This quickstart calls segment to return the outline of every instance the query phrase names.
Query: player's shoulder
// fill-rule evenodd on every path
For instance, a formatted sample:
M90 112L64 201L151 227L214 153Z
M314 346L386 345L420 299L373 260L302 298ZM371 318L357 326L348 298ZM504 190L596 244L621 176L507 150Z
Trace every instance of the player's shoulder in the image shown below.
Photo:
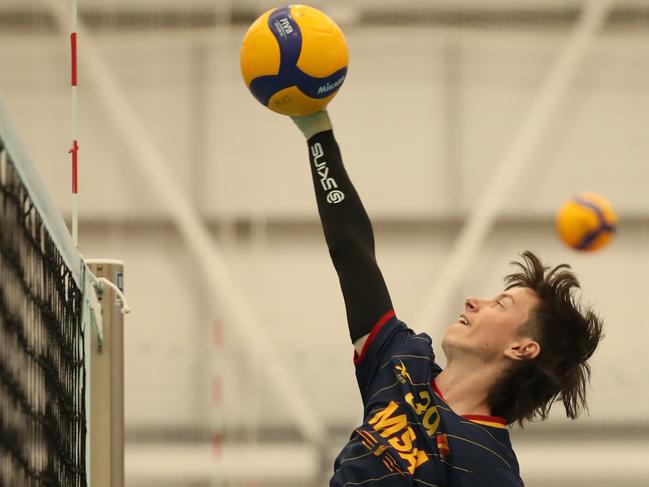
M360 351L355 358L356 365L359 365L368 359L379 357L384 359L391 355L400 354L424 354L433 358L432 339L425 333L417 333L404 322L397 318L393 311L376 324L366 338Z
M471 415L459 415L452 411L444 399L433 381L431 385L435 393L434 399L441 417L440 427L448 438L451 455L455 454L456 458L461 458L471 463L470 470L483 469L497 469L502 468L505 472L509 472L516 478L519 474L519 465L511 443L509 432L505 419L493 416Z
M402 353L424 354L434 359L432 339L427 333L418 333L404 322L395 318L392 324L392 344L395 351Z
M394 346L405 346L415 348L429 349L432 348L432 339L427 333L419 333L408 326L405 322L401 320L396 315L387 321L384 327L384 336L394 342Z

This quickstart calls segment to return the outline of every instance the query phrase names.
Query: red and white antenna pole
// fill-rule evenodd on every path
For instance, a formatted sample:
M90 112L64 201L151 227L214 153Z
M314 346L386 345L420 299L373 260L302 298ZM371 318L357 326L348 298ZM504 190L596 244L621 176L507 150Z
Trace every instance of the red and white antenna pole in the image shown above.
M70 36L71 58L71 124L72 146L69 151L72 161L72 236L75 246L78 247L78 152L79 148L77 130L78 132L77 107L77 9L77 0L70 0L71 32Z

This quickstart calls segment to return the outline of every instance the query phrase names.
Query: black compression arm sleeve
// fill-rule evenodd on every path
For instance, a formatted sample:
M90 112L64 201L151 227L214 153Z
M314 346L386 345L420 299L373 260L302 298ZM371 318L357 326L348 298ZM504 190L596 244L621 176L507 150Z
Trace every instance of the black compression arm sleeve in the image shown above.
M351 338L353 342L370 332L375 323L386 313L392 309L391 300L381 272L376 262L373 231L369 218L358 195L349 178L343 165L340 150L331 130L315 134L308 141L311 169L319 213L330 255L339 278L345 303Z

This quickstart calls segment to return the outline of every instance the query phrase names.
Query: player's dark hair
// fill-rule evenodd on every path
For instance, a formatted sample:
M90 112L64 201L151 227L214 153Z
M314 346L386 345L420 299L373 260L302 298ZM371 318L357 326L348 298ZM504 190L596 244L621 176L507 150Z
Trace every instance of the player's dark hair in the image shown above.
M554 400L562 400L568 418L575 419L583 408L587 410L586 391L589 384L591 371L588 361L602 337L602 322L592 309L582 306L573 291L580 288L578 280L568 265L564 264L551 269L543 265L538 257L530 251L524 251L522 262L511 262L520 270L505 277L506 288L526 287L535 291L541 301L532 312L527 322L523 325L522 332L539 343L541 351L536 358L515 363L507 371L504 376L491 390L488 399L494 415L503 417L510 423L517 421L522 426L524 420L545 419L548 415Z

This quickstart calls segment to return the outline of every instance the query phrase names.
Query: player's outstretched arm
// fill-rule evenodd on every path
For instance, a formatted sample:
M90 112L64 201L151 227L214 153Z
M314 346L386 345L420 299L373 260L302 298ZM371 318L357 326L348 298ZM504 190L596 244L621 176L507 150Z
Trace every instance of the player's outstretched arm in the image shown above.
M350 335L358 353L360 353L367 335L375 324L387 313L392 310L392 303L382 275L376 261L373 231L369 218L355 189L344 168L339 147L334 137L330 120L326 111L321 111L309 116L294 118L295 122L305 135L308 145L311 170L319 213L330 255L339 277L345 303Z

